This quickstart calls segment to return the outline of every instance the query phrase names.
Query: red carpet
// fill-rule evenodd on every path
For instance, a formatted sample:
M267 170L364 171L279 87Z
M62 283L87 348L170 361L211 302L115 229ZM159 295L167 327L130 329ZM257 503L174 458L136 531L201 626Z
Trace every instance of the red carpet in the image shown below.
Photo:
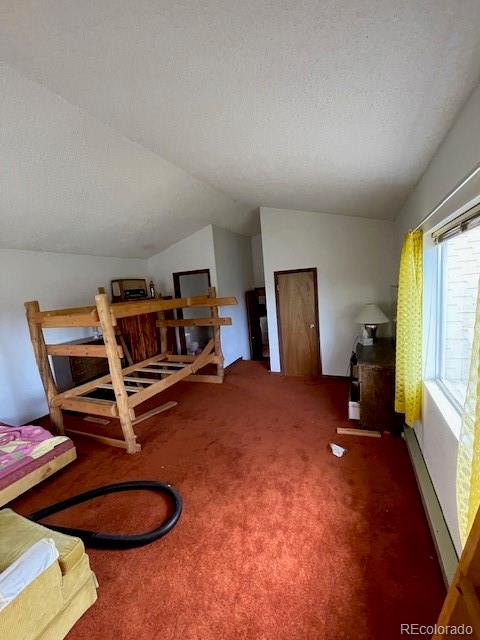
M162 395L162 400L177 399L180 406L137 427L143 450L135 456L77 437L78 461L10 505L22 514L92 487L128 479L160 479L176 485L184 499L184 512L178 525L169 535L149 546L129 551L89 551L91 563L100 583L99 599L69 634L69 639L174 640L389 640L399 637L399 623L434 624L445 594L439 567L404 442L400 439L373 439L335 435L336 426L350 424L345 420L347 383L336 380L306 381L267 374L260 363L240 362L227 371L225 385L181 383ZM160 497L142 492L128 496L110 495L56 516L58 523L124 532L152 527L164 513ZM328 449L330 440L348 447L348 455L338 460Z

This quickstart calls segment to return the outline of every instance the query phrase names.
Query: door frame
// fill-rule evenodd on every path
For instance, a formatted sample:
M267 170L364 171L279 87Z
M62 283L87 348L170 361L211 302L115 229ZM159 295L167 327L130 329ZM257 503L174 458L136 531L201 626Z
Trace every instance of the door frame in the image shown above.
M255 361L264 361L268 360L268 356L263 356L263 344L261 341L261 332L260 323L255 327L252 322L252 319L260 319L259 315L255 315L251 312L258 309L258 299L261 294L266 299L266 292L265 287L256 287L245 292L246 311L249 337L249 342L251 359ZM258 340L260 336L260 344L258 345L253 342L255 336ZM260 349L259 357L255 357L255 353L253 352ZM256 329L257 331L257 336L253 335ZM262 306L266 307L266 303Z
M316 323L317 351L319 376L323 376L322 369L322 364L320 338L320 330L318 304L318 299L317 268L315 267L308 268L274 271L274 282L276 309L277 329L281 373L284 373L284 359L282 341L282 330L279 306L278 283L278 276L299 273L311 272L313 274L314 288L315 319Z
M201 274L207 274L208 280L208 287L211 287L211 277L209 268L203 268L205 269L190 270L172 273L174 288L175 298L181 298L181 289L180 278L181 276ZM182 354L186 354L187 350L186 346L185 329L184 327L178 327L179 332L180 350ZM179 308L177 311L177 319L183 319L183 309Z

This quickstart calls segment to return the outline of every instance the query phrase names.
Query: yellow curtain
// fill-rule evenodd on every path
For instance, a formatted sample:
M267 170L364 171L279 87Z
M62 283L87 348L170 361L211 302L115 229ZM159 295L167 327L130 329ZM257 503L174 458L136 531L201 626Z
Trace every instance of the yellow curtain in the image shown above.
M410 427L421 415L422 383L422 231L408 232L405 238L401 253L397 310L396 371L395 398L395 410L400 413L405 413L405 421Z
M460 434L457 464L457 507L460 532L463 546L465 543L480 503L480 375L479 371L480 363L480 282L479 282L474 333L470 366L470 372Z

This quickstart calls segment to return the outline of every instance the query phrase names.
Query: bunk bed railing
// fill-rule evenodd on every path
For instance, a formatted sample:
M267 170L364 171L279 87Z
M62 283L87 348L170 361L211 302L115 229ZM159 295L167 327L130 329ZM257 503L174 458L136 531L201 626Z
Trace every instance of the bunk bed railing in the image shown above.
M185 298L175 298L167 300L160 299L153 299L136 301L120 302L109 304L110 313L112 317L112 323L116 326L116 319L124 318L147 313L167 311L188 307L213 307L237 305L236 297L213 298L209 296L196 296ZM40 324L45 328L78 327L90 327L101 326L97 306L85 306L84 307L68 308L34 312L33 321Z

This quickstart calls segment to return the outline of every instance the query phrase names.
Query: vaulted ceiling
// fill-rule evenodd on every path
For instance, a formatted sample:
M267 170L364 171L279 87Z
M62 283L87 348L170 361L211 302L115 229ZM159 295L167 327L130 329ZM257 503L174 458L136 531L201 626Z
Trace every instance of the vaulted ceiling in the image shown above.
M175 0L47 0L0 0L0 55L2 59L0 115L2 119L0 212L5 223L0 241L4 246L146 257L210 222L246 234L255 232L254 208L267 206L392 219L419 179L459 109L477 83L480 75L480 3L476 0L295 0L205 0L198 2Z

